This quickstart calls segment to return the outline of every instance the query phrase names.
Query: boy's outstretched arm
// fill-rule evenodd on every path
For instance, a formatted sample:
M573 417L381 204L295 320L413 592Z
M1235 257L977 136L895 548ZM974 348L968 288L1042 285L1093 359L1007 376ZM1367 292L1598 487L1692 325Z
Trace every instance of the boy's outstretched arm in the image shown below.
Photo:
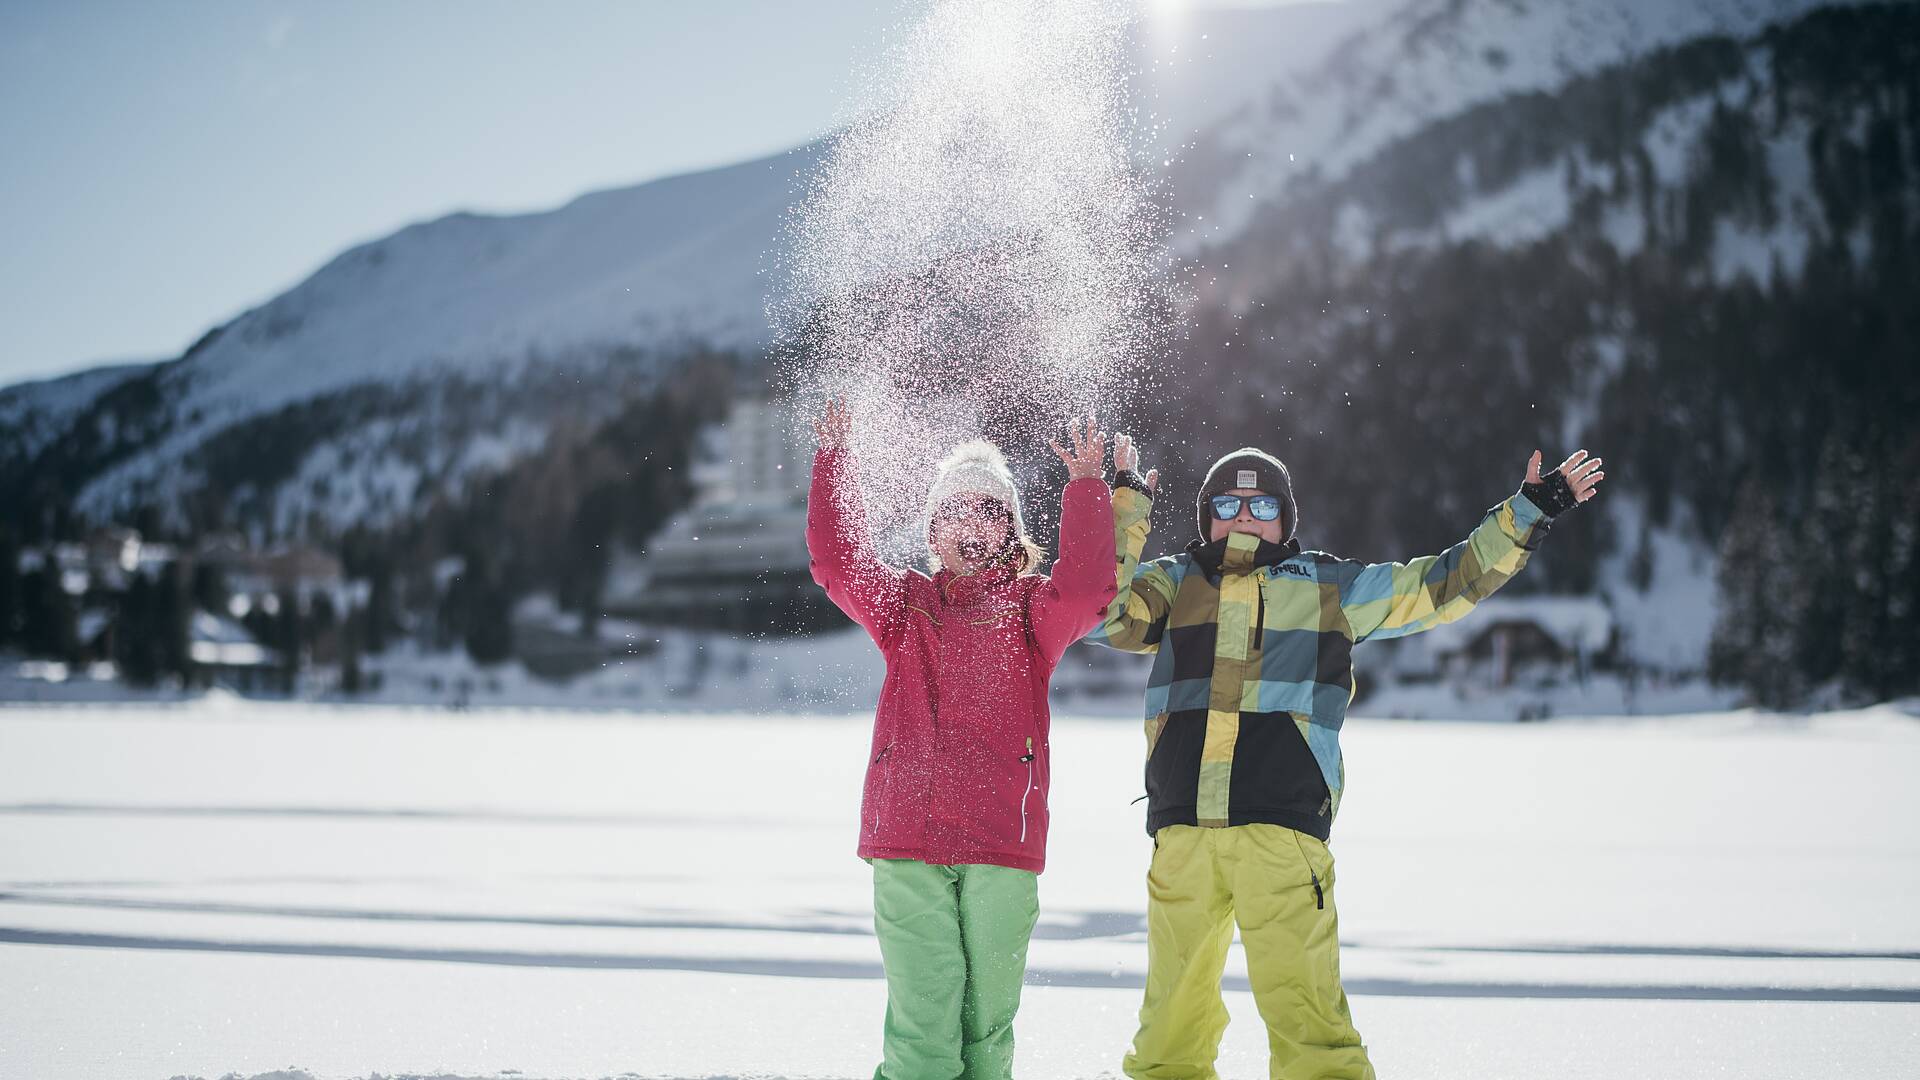
M1100 624L1087 636L1088 641L1118 650L1143 653L1157 652L1177 587L1164 558L1142 567L1139 562L1148 532L1154 490L1157 486L1157 469L1142 476L1138 470L1138 454L1128 435L1116 436L1115 460L1116 474L1113 495L1115 543L1115 578L1117 591Z
M1541 453L1532 454L1521 490L1489 510L1473 533L1440 555L1419 558L1403 563L1343 564L1351 569L1340 579L1340 603L1356 641L1404 636L1457 620L1518 573L1561 513L1593 497L1604 474L1598 470L1602 462L1581 449L1545 478L1540 471Z
M1069 430L1071 450L1054 441L1050 445L1068 467L1069 480L1063 488L1059 535L1059 553L1046 584L1034 593L1032 620L1034 638L1051 661L1057 661L1069 646L1101 621L1116 589L1112 569L1115 557L1112 503L1104 480L1106 438L1089 415L1083 434L1077 422Z
M847 474L851 467L849 444L851 416L844 403L833 401L815 427L819 442L814 465L809 496L806 535L812 577L843 612L867 630L882 647L898 627L904 614L905 572L882 562L874 551L858 493L850 490Z

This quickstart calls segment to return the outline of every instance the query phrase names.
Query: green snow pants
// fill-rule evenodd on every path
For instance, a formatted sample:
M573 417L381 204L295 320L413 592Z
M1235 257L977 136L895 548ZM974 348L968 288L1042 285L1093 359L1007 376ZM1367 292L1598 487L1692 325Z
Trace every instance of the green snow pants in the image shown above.
M1246 953L1251 988L1268 1036L1272 1080L1373 1080L1375 1074L1351 1018L1339 971L1333 860L1326 846L1314 837L1269 823L1218 828L1174 825L1158 831L1148 882L1148 973L1138 1032L1122 1067L1133 1080L1217 1080L1214 1062L1228 1018L1219 986L1236 921Z
M1011 1076L1014 1041L1012 1025L1019 1004L1028 946L1038 913L1037 874L995 865L938 866L911 860L873 860L875 925L888 985L883 1061L874 1080L1006 1080Z

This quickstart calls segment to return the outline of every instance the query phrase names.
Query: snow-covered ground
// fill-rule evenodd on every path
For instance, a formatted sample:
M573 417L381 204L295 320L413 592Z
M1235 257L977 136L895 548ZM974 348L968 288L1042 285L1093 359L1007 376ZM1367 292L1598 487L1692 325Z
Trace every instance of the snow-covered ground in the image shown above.
M522 708L644 711L649 713L843 711L863 709L877 698L885 667L864 631L854 628L806 636L757 639L607 619L597 629L606 654L600 665L567 678L542 678L516 659L488 667L477 664L461 649L431 652L405 641L361 662L368 686L351 698L339 691L337 670L317 667L303 673L293 696L301 701L388 707ZM1578 676L1571 665L1517 667L1509 685L1494 685L1489 665L1433 676L1442 667L1433 656L1462 647L1476 625L1470 621L1394 642L1366 655L1356 673L1364 692L1360 710L1384 718L1498 721L1560 717L1661 715L1725 710L1741 703L1738 689L1714 687L1696 675L1675 677L1653 668L1635 679L1609 670ZM70 670L65 665L0 653L0 705L180 704L203 695L171 686L140 688L119 679L111 662ZM1131 715L1152 660L1081 643L1069 651L1053 680L1055 708ZM579 633L575 620L551 626L568 637Z
M857 716L448 711L259 704L216 698L189 704L0 709L0 1078L78 1078L430 1075L474 1077L852 1077L872 1074L884 995L868 911L868 870L852 854L867 721ZM1335 835L1346 976L1357 1020L1383 1078L1913 1077L1920 1064L1920 718L1886 707L1800 719L1738 713L1521 725L1352 720L1347 731L1349 793ZM1054 845L1019 1033L1023 1077L1113 1077L1130 1035L1144 960L1139 730L1133 719L1073 718L1057 722ZM1265 1052L1238 952L1229 968L1225 1076L1262 1076Z

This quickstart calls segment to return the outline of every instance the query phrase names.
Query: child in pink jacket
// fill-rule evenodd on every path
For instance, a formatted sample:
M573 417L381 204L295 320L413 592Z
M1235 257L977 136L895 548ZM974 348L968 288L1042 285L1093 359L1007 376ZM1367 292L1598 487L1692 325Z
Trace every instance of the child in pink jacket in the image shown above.
M1037 905L1037 874L1044 868L1049 770L1047 689L1052 672L1067 646L1100 623L1117 590L1112 505L1104 475L1105 437L1091 422L1071 433L1072 450L1051 444L1070 469L1060 516L1060 555L1050 576L1037 573L1041 552L1026 534L1018 495L1003 455L988 442L965 443L944 461L926 502L930 575L882 563L873 550L858 492L851 490L847 408L835 401L815 427L820 439L810 492L807 537L813 576L838 607L867 630L887 660L863 795L859 854L874 866L875 926L889 986L883 1058L876 1080L1010 1077L1015 1017Z

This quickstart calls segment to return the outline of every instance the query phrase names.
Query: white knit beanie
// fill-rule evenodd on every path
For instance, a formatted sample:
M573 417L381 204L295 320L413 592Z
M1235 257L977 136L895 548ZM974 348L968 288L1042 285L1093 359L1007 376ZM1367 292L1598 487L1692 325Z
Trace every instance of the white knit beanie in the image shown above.
M1026 536L1026 531L1020 503L1014 480L1004 456L998 448L986 440L976 440L959 445L940 465L938 474L930 490L926 505L926 522L930 528L934 511L942 503L957 494L974 494L991 498L1007 507L1011 514L1015 536Z

